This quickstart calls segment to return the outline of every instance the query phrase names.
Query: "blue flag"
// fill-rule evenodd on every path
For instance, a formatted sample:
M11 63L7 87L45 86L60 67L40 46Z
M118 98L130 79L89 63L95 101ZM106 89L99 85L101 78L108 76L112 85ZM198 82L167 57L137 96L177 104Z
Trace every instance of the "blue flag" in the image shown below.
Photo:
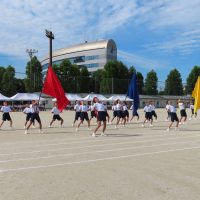
M127 96L132 99L133 99L133 107L132 111L135 112L136 112L139 107L139 97L137 85L137 77L135 72L132 77L131 81L128 88Z

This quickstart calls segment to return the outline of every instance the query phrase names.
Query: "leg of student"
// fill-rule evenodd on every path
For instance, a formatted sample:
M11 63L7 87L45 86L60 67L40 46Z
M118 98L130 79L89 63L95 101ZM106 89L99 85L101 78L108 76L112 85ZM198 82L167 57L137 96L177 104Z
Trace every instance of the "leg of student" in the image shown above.
M62 126L64 122L63 118L61 118L61 126Z
M103 134L105 132L106 128L106 121L103 121Z
M101 121L98 121L98 124L94 131L95 135L101 125Z
M2 124L3 126L4 120L2 120L2 122L0 126L1 129Z

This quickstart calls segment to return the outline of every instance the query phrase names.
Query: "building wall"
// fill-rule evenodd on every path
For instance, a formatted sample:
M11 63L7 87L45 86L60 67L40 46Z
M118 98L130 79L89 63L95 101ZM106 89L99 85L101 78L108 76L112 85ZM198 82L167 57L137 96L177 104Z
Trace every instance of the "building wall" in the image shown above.
M60 64L65 58L69 59L71 63L81 66L83 65L87 67L89 71L95 71L99 69L103 69L104 65L110 60L117 60L117 48L115 42L112 40L103 40L105 41L101 42L97 41L95 46L95 42L82 44L74 46L71 48L69 47L65 49L58 50L54 52L53 53L53 57L52 59L54 64ZM43 74L47 69L49 60L47 56L46 58L41 61L43 68ZM102 44L104 42L103 46Z

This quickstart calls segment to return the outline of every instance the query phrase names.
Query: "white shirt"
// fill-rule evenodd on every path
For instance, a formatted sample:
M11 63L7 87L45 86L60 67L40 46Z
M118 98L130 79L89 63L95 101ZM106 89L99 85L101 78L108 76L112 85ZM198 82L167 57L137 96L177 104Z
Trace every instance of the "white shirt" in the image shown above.
M80 111L83 112L87 112L89 109L87 105L81 105L80 107Z
M168 103L166 106L166 110L169 111L170 107L170 105Z
M125 104L123 107L123 111L128 110L127 106Z
M1 110L3 113L7 113L11 112L11 110L10 106L3 106L2 105Z
M56 107L53 107L51 111L54 115L59 115L60 114L60 110Z
M176 113L176 109L175 106L171 105L169 105L169 109L171 113Z
M31 113L39 113L39 110L38 105L32 105L30 109L31 109Z
M105 105L102 103L95 103L94 105L95 109L99 112L100 111L105 111Z
M194 105L192 105L194 104L190 105L190 109L194 109Z
M116 106L116 110L118 111L122 110L122 105L118 103Z
M94 105L90 105L89 109L90 111L94 111Z
M185 107L184 103L179 103L178 106L179 104L179 108L180 110L184 110L185 108Z
M74 109L76 112L80 112L80 105L78 104L77 103L74 107Z
M112 108L113 111L116 111L117 110L116 105L113 105Z
M148 105L151 107L152 111L155 111L155 106L153 105Z
M26 107L23 111L23 113L27 114L30 113L31 113L31 108L30 107Z
M150 106L145 106L144 108L144 112L151 112L152 110Z

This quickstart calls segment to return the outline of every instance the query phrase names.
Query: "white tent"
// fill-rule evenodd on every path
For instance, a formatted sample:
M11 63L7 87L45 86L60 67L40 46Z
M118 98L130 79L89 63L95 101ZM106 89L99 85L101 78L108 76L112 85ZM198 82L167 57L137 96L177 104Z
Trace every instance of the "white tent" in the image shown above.
M5 96L0 93L0 101L9 101L11 99Z
M10 100L13 101L28 101L35 100L39 100L39 95L32 93L17 93L17 94L11 97ZM44 101L47 99L45 99L41 97L40 96L40 101Z
M119 99L121 101L134 101L128 97L127 97L124 95L113 95L115 96L110 96L112 97L108 98L108 101L115 101Z
M75 94L70 93L72 94L68 93L66 94L65 95L69 101L71 101L82 100L82 99L79 95ZM52 100L52 101L56 101L56 98L55 98L53 99Z
M100 94L90 94L83 98L84 101L92 101L94 97L96 97L101 101L108 101L108 99L104 96Z

